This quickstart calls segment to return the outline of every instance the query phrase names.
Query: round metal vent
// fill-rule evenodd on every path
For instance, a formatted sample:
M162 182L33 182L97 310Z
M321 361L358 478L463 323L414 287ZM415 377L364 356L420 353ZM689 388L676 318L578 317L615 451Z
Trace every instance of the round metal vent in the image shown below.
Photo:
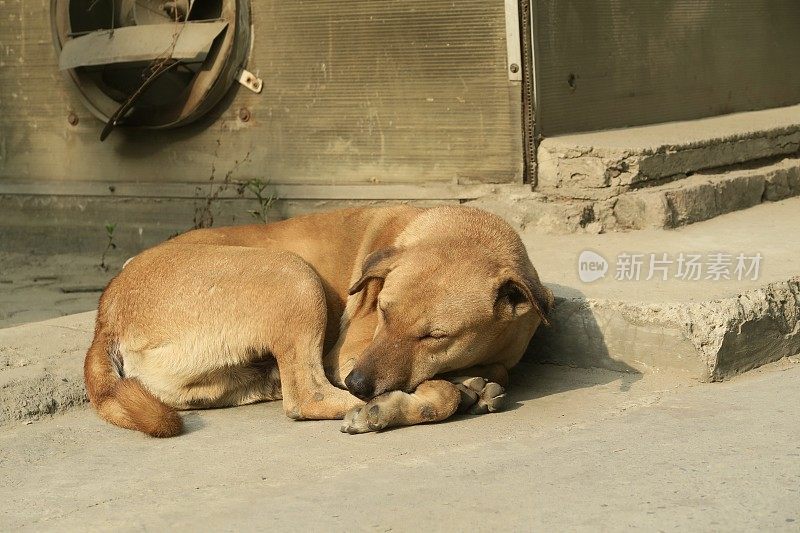
M250 42L250 12L247 0L51 0L51 19L55 44L59 53L59 69L67 71L79 90L88 108L107 125L100 138L104 139L115 125L160 128L176 127L197 119L219 102L235 80L246 59Z

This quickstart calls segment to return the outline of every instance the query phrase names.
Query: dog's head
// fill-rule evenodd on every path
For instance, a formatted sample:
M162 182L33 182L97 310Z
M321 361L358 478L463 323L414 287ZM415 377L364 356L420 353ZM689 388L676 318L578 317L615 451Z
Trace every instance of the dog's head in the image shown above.
M364 260L361 276L350 289L351 296L360 293L371 283L382 284L374 305L378 321L373 340L345 380L346 387L356 396L367 399L392 390L412 391L422 382L442 373L489 363L515 364L522 355L536 328L546 317L552 302L552 293L541 284L518 236L502 220L479 211L478 217L455 231L440 224L414 224L401 235L395 246L373 252ZM448 220L447 213L439 213L438 221ZM464 220L449 220L456 224L466 224ZM466 208L450 208L461 214Z

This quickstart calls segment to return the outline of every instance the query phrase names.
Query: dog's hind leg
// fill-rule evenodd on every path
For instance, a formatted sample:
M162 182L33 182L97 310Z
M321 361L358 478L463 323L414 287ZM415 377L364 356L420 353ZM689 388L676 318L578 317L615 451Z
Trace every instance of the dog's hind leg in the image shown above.
M373 399L365 405L351 410L344 419L341 431L351 434L382 430L391 427L436 422L447 419L457 411L461 400L461 392L457 386L445 380L430 380L424 382L411 394L400 391L388 392Z

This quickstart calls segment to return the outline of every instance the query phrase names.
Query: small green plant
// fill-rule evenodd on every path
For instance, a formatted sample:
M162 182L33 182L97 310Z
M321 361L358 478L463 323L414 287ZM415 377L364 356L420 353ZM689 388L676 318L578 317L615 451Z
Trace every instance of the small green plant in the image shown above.
M114 241L114 232L116 227L116 223L105 223L106 239L106 246L101 256L101 260L99 266L103 271L109 271L109 266L106 261L108 253L112 250L114 250L118 247Z
M238 183L237 191L241 197L246 193L250 193L255 198L259 205L259 208L255 210L248 210L248 213L254 218L263 223L268 223L268 216L273 204L278 199L273 192L265 193L269 185L269 181L265 181L258 178L254 178Z

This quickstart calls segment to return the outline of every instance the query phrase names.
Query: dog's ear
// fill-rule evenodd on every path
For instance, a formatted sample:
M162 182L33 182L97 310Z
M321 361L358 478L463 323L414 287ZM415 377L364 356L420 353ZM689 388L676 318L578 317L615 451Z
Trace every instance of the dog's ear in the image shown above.
M536 278L512 272L506 272L500 277L501 281L496 291L495 308L500 315L512 318L522 315L531 310L539 315L545 325L549 325L548 316L553 304L553 297L552 292L541 284Z
M370 279L385 278L394 266L398 253L398 249L394 247L388 247L373 252L366 257L363 263L361 277L352 285L347 294L353 295L361 291Z

